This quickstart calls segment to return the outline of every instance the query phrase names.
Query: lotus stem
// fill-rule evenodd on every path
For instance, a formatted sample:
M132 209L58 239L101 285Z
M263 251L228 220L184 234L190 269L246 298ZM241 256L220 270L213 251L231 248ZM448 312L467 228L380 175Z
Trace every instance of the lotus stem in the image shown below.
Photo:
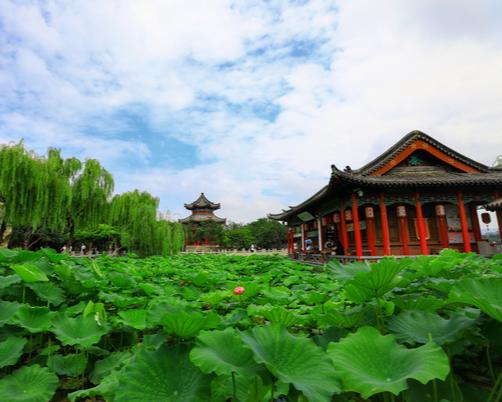
M237 401L236 390L236 382L235 373L236 372L232 371L232 378L233 396L233 401Z
M434 397L434 402L438 402L438 396L437 383L435 379L432 381Z
M491 391L487 400L487 402L492 402L492 398L496 396L497 390L501 384L502 382L502 372L498 377ZM502 387L500 387L500 389L496 399L495 398L494 402L499 402L502 397Z
M22 296L22 302L24 305L25 301L26 291L26 286L24 282L23 281Z
M486 349L486 355L488 366L490 376L493 382L497 381L496 380L496 376L494 372L493 367L490 356L490 343L488 343Z

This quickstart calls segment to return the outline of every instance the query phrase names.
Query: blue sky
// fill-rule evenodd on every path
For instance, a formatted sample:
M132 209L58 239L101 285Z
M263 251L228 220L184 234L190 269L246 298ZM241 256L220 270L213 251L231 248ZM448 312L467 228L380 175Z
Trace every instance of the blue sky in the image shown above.
M332 163L357 167L369 161L412 129L420 129L473 158L490 165L502 151L502 5L499 1L442 0L400 1L231 1L223 0L201 1L184 0L148 1L20 1L4 0L0 2L0 143L23 140L29 148L43 154L48 147L60 147L64 155L99 159L115 176L117 193L139 188L160 197L162 210L169 210L173 218L184 217L183 203L193 201L201 191L223 207L220 215L242 223L300 202L326 184Z

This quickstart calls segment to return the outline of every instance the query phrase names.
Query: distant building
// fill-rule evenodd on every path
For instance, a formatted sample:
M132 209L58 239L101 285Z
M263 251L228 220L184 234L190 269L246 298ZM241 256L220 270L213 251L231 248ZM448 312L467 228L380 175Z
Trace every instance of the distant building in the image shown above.
M211 245L218 231L217 229L225 224L226 220L215 215L213 212L221 208L220 204L209 201L202 192L196 201L188 204L184 204L184 207L192 212L190 216L179 220L179 222L187 226L187 246Z
M305 250L306 240L310 239L315 249L323 250L336 245L337 253L359 257L366 256L435 254L443 248L452 248L462 251L480 251L480 247L485 245L481 235L477 209L485 204L488 210L496 210L499 230L502 236L502 177L502 167L489 167L460 154L431 137L419 131L413 131L381 155L361 168L352 170L349 166L342 170L333 165L329 183L307 200L278 214L269 215L270 218L286 222L289 228L288 247L290 252Z

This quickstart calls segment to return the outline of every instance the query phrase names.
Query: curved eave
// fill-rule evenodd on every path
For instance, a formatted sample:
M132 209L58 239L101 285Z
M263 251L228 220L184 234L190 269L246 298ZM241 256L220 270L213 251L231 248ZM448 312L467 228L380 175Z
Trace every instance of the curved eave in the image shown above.
M485 165L471 159L463 155L441 143L423 132L416 130L409 133L379 156L362 167L352 171L353 174L368 175L382 167L417 140L421 140L424 141L440 150L449 156L462 162L482 172L486 172L490 169Z
M502 198L499 198L489 203L484 205L484 208L489 211L495 211L502 210Z
M292 207L289 209L277 214L268 214L267 216L271 219L283 221L287 220L293 216L306 210L309 206L323 198L323 196L327 194L329 187L329 183L312 196L302 203Z
M216 210L220 209L221 205L220 203L215 204L213 203L208 204L198 205L194 203L190 203L192 204L184 204L184 207L189 210L206 209L212 210Z
M390 187L405 188L428 187L440 186L444 187L455 186L493 186L502 185L502 172L491 170L487 173L454 173L424 177L417 177L416 175L404 176L366 176L359 174L344 172L337 170L333 172L332 179L337 181L373 187Z
M200 216L196 215L192 215L185 218L179 219L178 223L193 223L212 222L224 224L226 223L226 219L214 215L210 217Z

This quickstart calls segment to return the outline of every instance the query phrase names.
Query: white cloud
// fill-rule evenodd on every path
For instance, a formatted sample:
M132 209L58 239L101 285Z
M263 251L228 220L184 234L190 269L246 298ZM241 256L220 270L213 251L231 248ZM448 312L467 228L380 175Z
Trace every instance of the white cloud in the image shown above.
M0 2L0 118L0 137L3 141L24 137L28 146L42 153L47 146L61 146L66 154L99 158L115 174L118 192L141 187L162 198L162 207L171 209L175 218L184 215L182 203L192 201L201 190L223 206L221 215L236 221L253 219L304 200L327 182L331 164L361 166L413 129L421 129L471 157L489 165L501 151L502 63L502 7L498 1L369 1L251 2L171 0L167 1L88 1L32 3ZM185 170L163 164L154 151L162 137L172 137L196 147L201 163ZM133 108L145 120L147 133L130 133L133 127L122 113Z

